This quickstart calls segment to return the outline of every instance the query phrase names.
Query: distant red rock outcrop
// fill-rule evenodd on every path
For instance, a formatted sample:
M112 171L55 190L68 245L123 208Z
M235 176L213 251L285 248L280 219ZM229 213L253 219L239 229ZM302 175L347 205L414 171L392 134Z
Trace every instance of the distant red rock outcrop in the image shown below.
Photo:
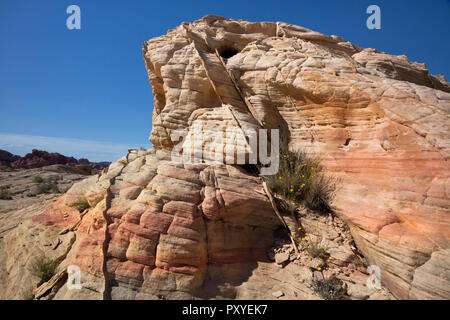
M21 158L20 157L9 152L4 150L0 150L0 165L2 165L10 167L13 162Z
M18 156L4 150L0 150L0 164L16 169L29 169L38 168L51 165L58 164L73 166L83 166L90 170L93 174L103 169L109 165L109 163L100 163L90 162L89 160L82 158L78 160L73 157L68 157L58 153L51 153L50 152L34 149L29 153L22 157Z

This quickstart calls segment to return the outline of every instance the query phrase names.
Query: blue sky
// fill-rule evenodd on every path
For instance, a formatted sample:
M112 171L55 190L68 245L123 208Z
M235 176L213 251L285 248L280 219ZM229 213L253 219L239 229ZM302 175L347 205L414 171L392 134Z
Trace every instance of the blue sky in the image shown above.
M148 137L151 129L151 118L153 99L143 60L141 47L143 41L164 34L184 21L193 21L207 14L213 14L254 21L282 21L303 26L322 33L338 35L362 47L371 47L394 54L406 54L411 61L425 62L432 73L450 77L450 0L416 1L393 0L389 1L340 0L326 1L235 1L231 0L177 1L50 0L46 1L0 0L0 149L23 155L34 147L63 153L69 156L86 157L93 161L112 161L125 154L128 148L144 146L149 147ZM76 3L81 9L81 30L67 30L66 25L66 7ZM366 29L366 9L371 3L381 7L381 30Z

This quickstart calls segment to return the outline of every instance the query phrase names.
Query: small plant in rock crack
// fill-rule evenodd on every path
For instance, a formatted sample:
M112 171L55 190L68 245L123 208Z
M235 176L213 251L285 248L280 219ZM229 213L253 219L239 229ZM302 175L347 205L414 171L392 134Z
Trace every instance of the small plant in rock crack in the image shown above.
M346 292L345 287L341 279L334 278L326 278L318 280L313 280L312 286L315 292L319 295L326 300L339 300L343 299Z
M305 249L311 257L316 258L320 258L325 259L328 255L327 250L326 252L325 247L322 247L319 243L312 241L308 241L308 242L306 245Z
M56 261L47 258L43 256L39 256L41 257L38 257L32 262L31 267L31 274L39 278L40 280L39 284L45 283L46 282L52 278L56 271L58 265Z
M5 200L12 200L12 196L10 190L10 185L5 185L7 186L1 186L0 189L0 199Z
M295 230L294 238L296 239L297 243L301 243L302 240L300 239L306 239L305 237L306 233L304 229L300 224L297 228L296 232Z
M90 208L90 205L86 198L80 198L73 203L70 205L79 211L81 213L87 209Z
M286 200L286 202L291 202L302 203L309 208L318 212L331 213L330 204L334 198L337 183L336 179L330 176L325 176L323 167L320 164L320 158L308 154L304 151L295 151L280 154L279 159L279 169L277 174L264 177L268 185L272 192Z
M336 186L337 182L334 178L329 176L319 175L312 185L306 198L305 201L306 206L312 210L323 213L331 213L333 212L330 205L335 195Z

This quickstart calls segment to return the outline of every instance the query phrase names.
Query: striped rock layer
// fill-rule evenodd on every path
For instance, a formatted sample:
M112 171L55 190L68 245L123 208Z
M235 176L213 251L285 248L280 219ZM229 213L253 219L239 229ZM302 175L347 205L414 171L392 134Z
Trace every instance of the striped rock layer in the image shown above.
M60 262L60 274L51 286L39 288L38 296L50 296L56 299L115 299L180 298L226 296L230 285L242 283L250 274L255 262L266 260L265 251L273 240L273 233L280 225L262 188L260 178L251 174L238 165L210 163L178 164L171 160L170 152L177 144L171 137L178 129L193 134L196 121L202 120L205 135L228 130L280 129L280 150L302 149L320 155L328 171L341 180L333 208L349 226L357 246L369 262L380 267L382 283L400 299L450 299L450 188L449 184L450 126L450 87L443 77L431 75L423 64L411 62L404 56L395 56L372 49L363 49L337 36L328 36L301 27L279 22L252 22L207 16L192 23L184 23L164 35L145 42L143 46L144 59L154 94L153 126L150 138L154 149L133 151L100 173L76 184L54 204L13 231L6 240L10 281L6 289L10 296L18 296L20 286L30 279L26 271L32 256L43 252ZM61 284L68 275L63 272L68 265L77 265L82 271L82 290L69 290ZM81 214L70 205L80 199L86 199L91 207ZM216 141L212 138L203 142L200 152L218 147ZM236 136L224 140L223 152L243 137ZM245 155L251 151L246 145Z
M184 23L163 36L149 40L144 45L144 57L155 97L151 141L155 148L171 149L170 133L178 129L189 130L194 120L201 117L213 126L226 120L233 126L280 129L281 148L303 149L320 155L329 171L342 180L334 205L336 211L350 226L357 245L371 264L379 265L383 282L398 298L450 298L449 252L450 236L450 163L450 87L443 77L431 75L424 64L411 62L404 56L395 56L372 49L363 49L337 36L328 36L304 28L283 23L260 22L256 23L213 16L207 16L193 23ZM239 124L232 123L223 110L230 109Z

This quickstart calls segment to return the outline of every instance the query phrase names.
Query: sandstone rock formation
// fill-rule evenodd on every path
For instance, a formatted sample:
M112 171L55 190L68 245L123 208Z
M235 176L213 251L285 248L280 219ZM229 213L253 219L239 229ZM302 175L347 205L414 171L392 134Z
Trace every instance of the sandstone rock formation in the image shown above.
M274 232L280 225L261 186L261 179L239 165L211 163L177 164L170 159L170 151L176 146L171 137L179 128L193 133L195 121L203 120L205 131L224 132L228 128L245 131L252 128L280 129L281 149L303 148L321 156L328 171L342 179L333 209L347 223L357 246L369 263L380 266L382 283L400 299L419 298L446 299L450 298L449 253L449 219L450 86L442 77L431 75L424 65L410 62L405 56L394 56L371 49L362 49L336 36L327 36L298 26L268 22L255 23L208 16L192 23L185 23L164 35L143 43L144 58L154 95L153 127L150 139L155 149L133 150L97 175L76 184L63 196L42 212L9 233L5 239L7 281L3 296L20 298L20 288L36 282L27 271L33 257L44 254L60 262L56 276L35 290L36 298L73 299L157 299L230 297L235 298L256 297L254 279L271 273L271 267L257 268L268 261L266 251L273 243ZM80 266L82 274L82 290L67 290L65 269L70 265ZM364 282L355 282L346 290L355 296L368 296L361 288ZM81 198L88 200L90 207L81 213L70 206ZM335 260L345 259L348 251L334 248ZM215 148L215 140L205 140L201 150ZM300 298L312 298L311 292L302 288ZM224 150L241 138L225 140ZM277 273L280 279L297 275Z
M448 298L450 294L449 271L444 262L448 254L450 231L449 167L450 141L450 86L443 78L431 75L423 64L410 62L405 56L394 56L371 49L362 49L336 36L327 36L301 27L279 23L236 21L214 16L208 16L192 24L185 23L162 36L144 43L144 56L155 96L155 105L151 140L155 148L171 148L170 134L175 128L188 128L193 118L202 116L212 122L223 120L221 104L227 104L238 119L268 128L279 128L290 149L303 148L321 155L327 168L343 180L335 202L335 211L349 223L357 244L371 264L380 266L384 283L400 298ZM428 274L415 270L433 269Z
M70 264L75 264L83 270L83 285L88 289L67 291L65 286L55 294L55 299L94 298L131 299L164 297L169 298L191 297L200 286L206 286L210 277L215 283L219 274L224 279L233 278L235 270L224 268L227 264L250 264L257 260L266 260L266 250L273 240L272 234L279 224L263 191L258 177L250 176L242 168L223 165L176 165L170 161L170 153L163 151L135 151L111 165L108 170L74 185L66 194L41 214L32 218L25 227L36 231L23 233L21 227L6 238L6 246L16 247L17 243L33 243L29 250L38 254L43 252L55 259L64 260L60 268L64 269ZM47 234L41 238L44 229L62 243L59 247L73 248L62 256L56 256L50 246L46 251ZM91 208L81 214L69 205L81 198L87 198ZM18 259L8 259L12 263L6 267L11 277L29 266L17 264ZM7 295L13 293L16 287L30 280L23 276L21 283L13 282L15 287L7 288ZM18 250L11 250L7 254L22 255ZM205 290L197 295L206 294Z

